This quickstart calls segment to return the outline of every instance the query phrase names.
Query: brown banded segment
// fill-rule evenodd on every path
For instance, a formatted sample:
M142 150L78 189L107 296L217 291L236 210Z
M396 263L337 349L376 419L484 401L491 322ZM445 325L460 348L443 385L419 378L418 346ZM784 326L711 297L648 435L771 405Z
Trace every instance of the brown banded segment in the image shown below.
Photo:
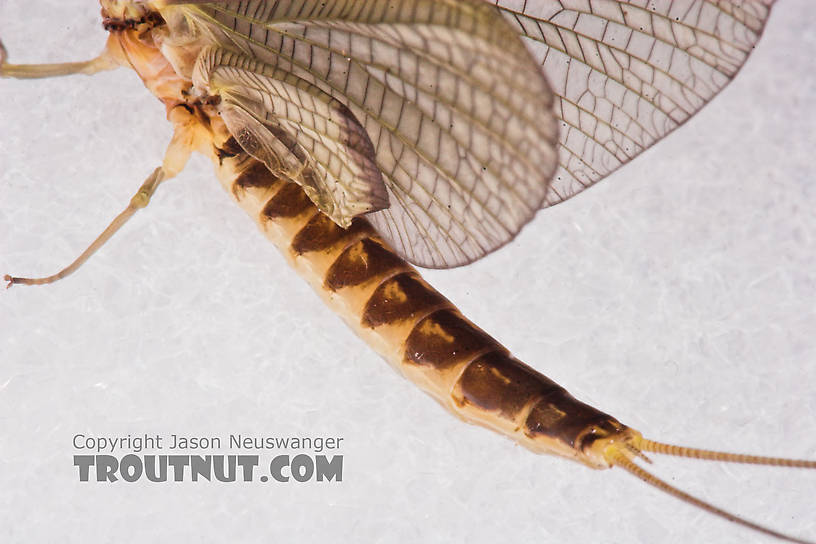
M222 161L227 158L231 158L236 156L244 151L232 135L219 146L215 147L216 156L219 158L219 164L222 164Z
M563 391L562 387L525 364L505 353L499 352L490 352L479 357L469 364L458 381L452 393L453 399L461 406L468 404L477 406L485 410L497 412L507 419L513 420L525 406L537 397L551 396L558 391Z
M334 291L347 287L357 286L400 270L407 270L408 266L405 261L372 238L368 237L349 245L335 261L328 270L324 283L327 288ZM364 225L368 228L367 222L359 221ZM355 228L353 223L349 230Z
M372 233L366 222L362 221L353 221L351 226L347 229L342 228L321 212L316 212L294 237L290 247L295 254L302 255L306 253L323 251L336 248L341 244L346 245L361 237Z
M386 324L390 324L411 319L419 312L426 311L446 304L452 306L446 298L422 281L416 271L411 270L392 277L382 282L369 299L363 311L361 322L363 326L373 328Z
M464 360L469 360L478 354L490 351L506 353L506 349L491 337L473 325L453 309L442 309L429 314L416 325L405 342L405 362L421 366L431 366L441 371L460 364Z
M278 184L283 183L279 178L270 172L264 163L255 161L235 179L232 189L237 198L239 195L239 191L244 191L249 188L261 188L270 189Z
M525 423L526 434L534 439L536 435L549 437L565 443L572 448L577 448L576 442L591 428L598 428L601 433L598 438L612 434L624 426L608 415L572 397L567 391L555 391L537 403L530 413Z
M314 209L311 201L299 185L291 182L285 182L283 186L266 204L262 213L267 219L289 218L293 218L298 216L310 209Z

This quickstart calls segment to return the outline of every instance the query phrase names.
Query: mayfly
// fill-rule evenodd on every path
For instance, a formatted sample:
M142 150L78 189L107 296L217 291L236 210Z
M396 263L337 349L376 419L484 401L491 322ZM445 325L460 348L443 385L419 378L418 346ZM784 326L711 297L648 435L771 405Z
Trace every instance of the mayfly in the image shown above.
M309 236L301 235L295 262L315 254L327 261L319 266L354 265L354 261L335 261L333 257L358 257L365 265L365 270L386 274L394 280L393 294L372 305L372 293L357 301L369 310L362 315L368 322L368 330L376 330L377 308L382 312L380 325L389 326L393 317L386 304L390 299L403 297L412 289L419 295L431 298L435 307L429 308L449 320L456 316L443 300L429 294L420 279L405 280L404 269L389 256L378 262L376 254L383 245L373 244L359 222L347 231L337 231L335 225L349 226L351 217L379 208L371 217L381 232L402 254L418 264L441 267L463 264L504 243L528 219L543 198L550 198L549 204L570 196L629 159L684 119L717 91L737 69L757 38L768 9L767 2L721 3L717 12L709 3L675 3L676 18L655 16L661 7L651 4L645 9L619 2L602 4L607 11L579 16L563 2L529 3L510 16L511 24L503 25L482 6L471 3L436 3L431 11L429 2L407 2L401 4L406 11L390 13L408 18L383 25L382 34L372 37L366 24L388 15L395 3L358 3L364 13L370 8L371 21L344 19L361 12L341 10L357 3L335 4L344 17L321 19L321 11L310 3L276 4L257 2L223 3L203 6L173 5L158 2L144 4L103 2L107 26L113 35L111 51L140 70L150 88L167 100L169 116L178 127L190 127L189 131L179 131L165 167L171 174L180 168L186 148L194 146L209 152L229 182L231 191L243 199L256 198L258 191L291 191L301 214L314 202L326 214L310 216L316 221ZM634 470L630 461L638 456L636 449L649 449L650 445L618 425L615 420L597 419L591 413L588 421L580 422L569 432L563 426L556 437L544 438L548 449L572 457L579 456L585 463L598 465L617 464ZM562 149L572 154L560 156L562 168L555 172L555 155L542 144L554 143L554 121L546 116L536 117L550 110L545 88L535 72L519 63L524 51L511 39L501 34L502 28L513 28L512 20L531 37L554 39L547 31L558 30L564 51L552 46L542 53L545 69L552 62L556 72L547 71L551 87L565 95L560 104ZM620 80L630 85L632 76L639 87L637 93L623 85L616 90L611 79L598 78L599 69L587 71L575 59L575 51L586 51L585 39L591 41L598 20L604 22L602 35L614 41L624 39L612 31L624 31L625 42L646 59L658 64L668 62L667 66L650 67L648 62L636 63ZM363 100L371 94L369 88L339 87L332 74L358 85L379 83L394 93L421 97L408 104L439 109L431 118L437 122L445 115L450 123L454 142L440 138L438 129L430 144L421 138L423 124L429 116L405 114L406 123L419 123L412 127L400 124L400 119L373 119L382 122L369 125L374 109ZM491 389L491 375L514 387L523 387L512 372L527 371L513 363L491 360L497 349L467 325L463 325L475 346L458 345L472 361L469 367L474 372L484 371L471 383L471 387ZM706 64L686 63L688 72L679 76L670 70L680 52L678 48L662 50L649 41L639 42L662 30L670 33L678 43L689 39L688 51L722 63L722 71L705 71ZM320 126L312 125L300 132L283 113L295 98L299 107L291 115L298 115L298 126L309 125L300 113L305 109L312 115L318 108L325 118L336 122L331 128L342 134L340 141L347 146L334 154L326 152L327 142L320 139ZM619 93L620 109L610 108L605 126L592 116L584 118L586 106L581 100L569 101L571 95L596 97L597 89ZM514 391L504 402L520 404L516 409L526 417L512 416L513 425L524 423L548 394L562 395L557 387L542 381L544 388L525 398L526 392ZM330 299L339 299L343 290L356 287L351 271L339 266L329 282L326 269L322 271L318 287L325 292L328 286ZM176 70L170 72L153 58L133 57L146 42L157 43L159 35L174 56ZM459 384L456 408L487 408L467 387L463 376L443 385L447 389ZM488 157L476 156L458 140L463 135L453 130L455 126L479 133ZM335 50L330 67L295 62L304 49L311 54L326 50L326 43ZM275 24L256 25L263 35L262 39L248 30L242 35L240 26L230 29L219 17L248 20L250 11L255 22L275 20ZM456 337L450 323L429 319L433 314L427 313L424 330L419 322L412 328L432 340L434 330ZM341 248L350 252L324 255L336 241L322 239L326 234L322 228L336 233L351 232L357 237ZM414 342L407 338L416 369L428 363L434 351L433 345ZM626 47L599 49L597 60L604 60L603 70L610 71L610 62L626 52ZM389 143L393 147L383 156L383 140L376 135L385 126L398 135L415 137ZM529 447L540 449L531 439L537 429L547 436L546 428L527 426L526 431L514 437ZM546 194L536 192L544 187L532 182L540 175L539 168L557 181ZM215 135L198 130L202 119L215 126L218 117L224 120L225 129ZM206 36L207 46L171 43L174 37L185 38L189 35ZM256 177L270 169L292 181L288 186ZM517 121L526 117L538 138L519 137ZM487 426L504 426L493 407L480 417ZM674 89L678 78L690 78L704 86ZM429 181L434 190L425 190L424 197L411 191L414 182L422 186L421 180ZM499 86L478 87L492 81L488 67L503 78L504 90ZM286 10L287 6L298 11L278 20L266 10ZM457 87L468 72L476 81L465 92ZM450 168L457 171L463 163L475 172L458 177L449 175ZM381 48L380 57L360 59L361 51L373 52L372 43ZM24 75L27 69L9 65L4 70L7 76ZM453 182L465 183L467 198L457 198ZM438 387L440 376L424 377L426 389ZM269 31L280 43L273 54L267 48ZM576 403L566 415L586 415L584 406ZM463 56L458 47L465 43L480 55ZM441 18L428 28L421 26L421 16ZM728 37L696 49L697 40L703 43L727 32ZM626 109L630 107L648 118L655 126L645 127L642 119ZM396 145L406 146L400 153L401 160L385 164L396 152ZM267 165L262 170L246 156L247 151ZM490 134L505 129L504 140L490 141ZM488 115L497 104L504 108L498 116L502 123L496 124L496 115ZM668 113L659 117L650 104L663 105ZM238 187L232 187L237 172L254 174L244 176ZM348 35L364 36L363 46L350 41ZM653 86L643 84L643 69L651 75ZM365 69L365 79L350 75L353 69ZM309 198L308 202L295 189L295 185L304 187ZM186 74L181 86L173 79L176 72ZM464 101L481 106L458 111ZM699 27L695 32L683 33L692 22ZM595 144L596 138L604 141L616 151ZM587 81L583 88L572 88L576 80ZM116 51L117 41L126 36L124 47ZM517 193L514 199L502 200L504 193ZM421 83L438 89L423 93ZM378 271L375 265L383 261L388 269ZM446 43L439 51L427 44ZM445 56L450 65L440 65L439 56ZM406 73L415 73L413 82L406 82ZM156 182L165 174L158 171L151 181ZM255 202L269 212L267 201ZM106 66L111 59L105 57L97 65ZM585 167L576 168L570 160L584 163ZM62 70L47 68L35 75ZM357 103L347 96L359 92ZM446 86L440 77L448 77L452 83ZM551 421L555 414L544 414L544 420ZM552 403L538 407L539 411L545 407L558 408ZM389 111L380 96L382 112ZM525 211L516 208L527 199ZM625 448L618 447L623 432ZM286 209L274 211L285 218ZM596 449L594 445L605 443L610 446ZM385 280L381 285L385 293L389 284ZM279 112L280 117L270 116L269 111ZM511 434L519 429L502 428ZM562 128L572 120L571 130ZM465 28L473 35L466 40ZM274 135L273 139L263 137L267 132ZM309 244L326 244L316 249ZM454 97L444 95L454 89ZM146 75L147 68L158 70ZM424 226L424 232L418 232L417 226ZM438 394L447 405L450 400ZM586 139L588 131L596 136ZM190 80L198 83L187 88ZM76 71L76 65L65 71ZM570 445L564 448L564 437ZM425 209L427 215L417 217ZM335 160L342 153L343 161ZM508 162L511 155L517 162ZM576 154L574 148L585 150ZM662 73L667 80L659 81ZM422 79L430 74L430 81ZM496 47L501 40L503 48ZM380 351L389 347L380 345Z

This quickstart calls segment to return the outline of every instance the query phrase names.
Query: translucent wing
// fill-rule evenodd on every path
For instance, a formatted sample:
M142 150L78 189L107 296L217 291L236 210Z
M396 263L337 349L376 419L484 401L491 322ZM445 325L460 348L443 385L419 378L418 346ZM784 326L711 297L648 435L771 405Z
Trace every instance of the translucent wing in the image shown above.
M510 240L543 204L556 164L557 125L552 110L552 95L538 66L516 34L491 5L480 0L421 0L269 1L255 0L197 3L154 0L168 24L168 45L205 44L231 51L302 80L344 104L365 129L373 145L375 161L387 186L389 207L368 216L385 239L411 262L428 267L450 267L473 261Z
M522 33L556 93L555 110L560 120L559 165L545 205L552 205L572 197L624 164L684 122L722 89L742 66L758 39L774 0L499 0L494 2L514 27Z
M272 173L301 185L317 207L342 227L349 227L354 216L388 207L388 197L379 168L374 160L375 152L366 132L348 108L319 89L289 72L269 67L243 55L215 47L206 47L199 54L193 73L193 81L196 86L220 97L218 111L230 131L246 151L266 164Z

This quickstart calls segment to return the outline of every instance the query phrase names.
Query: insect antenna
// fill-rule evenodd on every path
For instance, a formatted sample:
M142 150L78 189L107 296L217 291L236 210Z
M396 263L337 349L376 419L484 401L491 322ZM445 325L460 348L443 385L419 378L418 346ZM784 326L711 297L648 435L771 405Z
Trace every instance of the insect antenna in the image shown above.
M769 457L735 454L675 446L637 437L632 443L610 445L604 455L610 464L618 466L654 487L689 504L693 505L705 511L758 532L789 542L801 544L814 544L814 542L787 535L750 521L710 504L673 486L647 471L633 461L638 457L648 460L641 451L701 459L740 463L809 468L816 468L816 462Z

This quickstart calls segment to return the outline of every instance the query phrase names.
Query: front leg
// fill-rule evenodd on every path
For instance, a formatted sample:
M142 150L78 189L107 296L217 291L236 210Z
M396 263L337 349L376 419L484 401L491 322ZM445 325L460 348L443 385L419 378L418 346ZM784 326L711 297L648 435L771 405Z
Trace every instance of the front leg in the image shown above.
M107 48L98 56L88 61L50 64L11 64L7 62L8 54L4 45L0 41L0 77L4 77L20 79L33 79L63 76L78 74L92 75L99 72L115 69L121 65L110 54Z

